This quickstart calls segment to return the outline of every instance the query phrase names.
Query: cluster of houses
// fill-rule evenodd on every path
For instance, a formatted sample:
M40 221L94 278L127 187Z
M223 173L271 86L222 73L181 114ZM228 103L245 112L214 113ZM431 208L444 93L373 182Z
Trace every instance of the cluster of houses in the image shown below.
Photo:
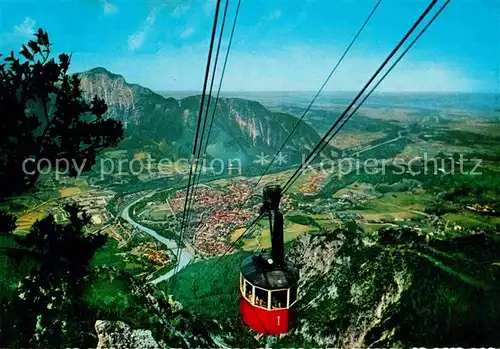
M325 171L320 171L319 173L315 174L312 175L308 177L307 182L299 186L299 191L305 195L313 195L317 193L318 193L321 188L320 185L327 176L328 178L328 173Z
M471 205L467 205L466 208L471 211L483 213L496 213L496 211L491 207L487 205L481 205L476 203L476 204Z
M213 190L213 192L206 191L199 199L199 208L211 213L205 216L202 215L201 224L196 231L193 237L193 242L196 250L201 254L207 256L213 256L218 255L226 251L228 238L229 234L237 227L243 226L254 217L249 209L244 207L247 200L252 193L252 187L248 182L242 181L230 184L222 190Z
M136 247L131 251L131 254L137 256L141 258L146 258L158 265L163 266L170 264L171 260L168 254L163 250L159 247L157 243L147 242L149 243L143 243Z
M207 256L214 256L223 253L227 248L228 235L234 230L234 228L243 226L254 217L248 209L241 210L220 211L213 214L198 230L194 238L195 249L201 254Z

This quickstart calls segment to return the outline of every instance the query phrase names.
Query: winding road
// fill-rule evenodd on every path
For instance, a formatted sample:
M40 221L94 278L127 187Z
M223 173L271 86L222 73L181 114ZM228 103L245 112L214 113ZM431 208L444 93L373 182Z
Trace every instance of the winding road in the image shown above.
M129 212L131 207L140 201L146 198L150 197L155 194L156 190L148 194L149 195L142 196L135 200L124 208L121 214L122 218L135 227L148 234L155 239L166 246L170 250L176 255L177 255L179 248L177 244L174 240L165 238L159 234L155 231L136 222L131 218ZM184 248L180 250L180 255L177 267L172 269L165 274L153 280L149 281L154 284L167 280L171 277L177 272L188 265L194 257L193 253L188 251L188 248Z
M361 154L362 153L379 147L384 145L398 140L402 138L403 138L402 132L407 132L407 130L401 130L399 131L398 132L398 136L394 138L384 142L365 148L350 155L350 156L357 155Z

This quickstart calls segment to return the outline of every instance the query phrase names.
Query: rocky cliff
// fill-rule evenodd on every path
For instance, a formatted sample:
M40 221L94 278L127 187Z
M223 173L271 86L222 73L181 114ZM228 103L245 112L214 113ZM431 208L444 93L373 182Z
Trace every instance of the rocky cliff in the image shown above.
M87 99L96 95L104 99L109 107L107 116L123 121L126 127L127 140L123 143L128 146L139 147L149 146L153 151L160 144L168 144L175 143L180 149L181 154L187 155L191 153L193 140L197 125L201 96L193 96L179 100L164 97L142 86L127 83L123 76L112 73L103 68L96 68L80 74L82 88ZM249 163L255 160L257 154L263 153L270 156L277 151L297 122L297 118L289 114L272 112L258 102L237 98L221 98L218 102L207 152L209 156L226 158L237 157ZM284 148L282 152L288 156L287 161L301 160L301 153L310 151L320 139L318 133L305 122L300 122L295 132ZM215 98L212 97L206 125L206 136L208 131L215 104Z
M150 138L154 139L163 138L175 140L182 134L182 121L179 117L180 113L179 102L172 98L165 98L149 89L136 84L131 84L127 83L124 77L110 72L103 68L95 68L80 74L81 86L85 98L90 99L96 95L104 100L108 106L107 117L113 118L121 121L124 123L128 136L140 136L144 131L144 126L147 126L150 134Z
M370 241L360 229L353 226L349 229L316 236L304 235L293 244L290 254L300 268L301 274L298 308L299 319L296 329L289 334L278 339L279 346L319 346L352 348L369 347L398 347L402 348L420 346L499 346L500 336L494 324L500 315L499 308L494 306L500 301L500 271L498 267L500 256L500 240L498 232L488 232L445 240L435 240L427 241L415 231L405 228L380 230L378 238Z
M300 269L299 295L297 304L298 318L297 326L287 334L278 336L258 336L240 323L235 305L233 319L221 319L217 322L172 306L170 299L167 305L148 296L146 312L164 331L154 330L153 338L170 346L176 343L181 346L287 347L396 348L421 347L477 346L498 347L500 339L496 324L500 315L497 305L500 300L500 271L498 267L500 256L500 240L498 232L487 232L444 240L429 240L411 228L381 229L377 236L369 236L353 223L341 229L313 235L303 235L291 244L289 256Z
M119 348L122 349L130 348L143 349L160 349L159 345L153 337L150 330L132 330L128 325L121 321L106 321L98 320L95 325L96 332L98 336L98 340L97 349Z

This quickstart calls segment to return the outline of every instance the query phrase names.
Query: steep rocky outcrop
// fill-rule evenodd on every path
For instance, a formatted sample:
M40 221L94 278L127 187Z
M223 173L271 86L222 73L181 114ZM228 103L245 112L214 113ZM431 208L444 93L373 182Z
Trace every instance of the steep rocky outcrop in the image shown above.
M320 346L329 346L351 348L367 347L366 337L383 319L399 299L403 290L409 285L402 275L402 281L385 282L377 282L375 278L385 279L381 271L373 265L368 265L369 261L365 260L363 243L358 233L346 231L339 231L332 236L304 236L296 242L292 255L296 258L296 262L301 268L301 277L300 286L301 300L299 304L299 312L304 315L299 321L297 328L292 335L298 336L307 343L313 343Z
M108 106L107 116L123 121L126 127L127 139L122 143L128 147L139 147L150 146L153 151L174 143L182 156L192 153L192 144L197 127L201 96L192 96L179 100L164 97L142 86L127 83L124 77L110 72L103 68L95 68L80 74L81 84L85 98L89 99L96 95L104 99ZM288 114L272 112L258 102L237 98L222 98L218 101L207 151L209 156L224 158L238 158L248 164L255 160L257 154L265 153L269 158L278 150L298 121L296 117ZM283 149L287 163L300 161L302 153L310 151L320 140L318 133L305 122L299 122L293 135ZM212 97L204 136L208 135L211 117L215 104L215 98Z
M104 100L108 106L107 117L113 118L123 122L128 136L135 136L139 142L145 131L149 131L149 138L159 140L164 139L175 140L182 136L182 123L179 117L180 111L178 102L172 98L165 98L149 89L136 84L128 84L124 77L110 72L103 68L94 68L79 75L81 82L81 87L84 93L84 98L91 99L96 95Z
M500 257L500 238L498 232L479 234L445 240L431 240L426 242L417 232L408 228L388 229L381 230L377 239L369 241L363 231L353 226L349 229L338 230L321 235L305 235L295 241L289 254L300 268L301 276L299 292L297 327L289 334L278 339L279 346L308 346L358 348L362 347L469 346L499 346L500 336L493 324L500 314L495 305L500 299L500 270L495 263Z
M270 161L272 155L279 149L299 120L290 114L272 112L258 102L237 98L221 98L218 102L210 138L210 144L208 148L208 154L215 157L223 157L229 154L233 157L247 158L251 161L255 159L255 155L262 152L268 156ZM286 155L286 162L301 160L301 154L310 151L320 139L316 131L304 122L300 122L293 134L282 149L282 153ZM186 129L188 140L193 138L200 100L200 96L193 96L182 99L180 103L187 126ZM213 98L211 106L216 102Z
M119 321L106 321L98 320L95 324L95 328L97 333L98 339L97 349L110 349L108 348L123 349L133 348L136 349L160 349L159 345L153 337L151 331L147 330L132 330L126 323Z

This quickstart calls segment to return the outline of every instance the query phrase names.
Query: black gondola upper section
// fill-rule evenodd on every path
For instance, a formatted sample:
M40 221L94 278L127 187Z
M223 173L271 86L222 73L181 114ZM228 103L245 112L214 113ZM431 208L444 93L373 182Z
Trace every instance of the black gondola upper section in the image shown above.
M298 283L299 275L298 271L293 264L285 260L283 266L278 268L268 261L273 258L271 253L266 252L258 255L250 256L244 259L241 265L241 272L249 282L256 286L270 290L287 288Z
M264 187L263 198L263 205L261 209L261 213L267 214L269 218L272 248L271 252L265 252L245 258L241 265L241 271L244 278L254 285L268 290L288 288L298 283L299 275L298 271L291 262L285 259L284 248L283 214L279 211L279 206L281 198L281 188L277 185L272 185Z

